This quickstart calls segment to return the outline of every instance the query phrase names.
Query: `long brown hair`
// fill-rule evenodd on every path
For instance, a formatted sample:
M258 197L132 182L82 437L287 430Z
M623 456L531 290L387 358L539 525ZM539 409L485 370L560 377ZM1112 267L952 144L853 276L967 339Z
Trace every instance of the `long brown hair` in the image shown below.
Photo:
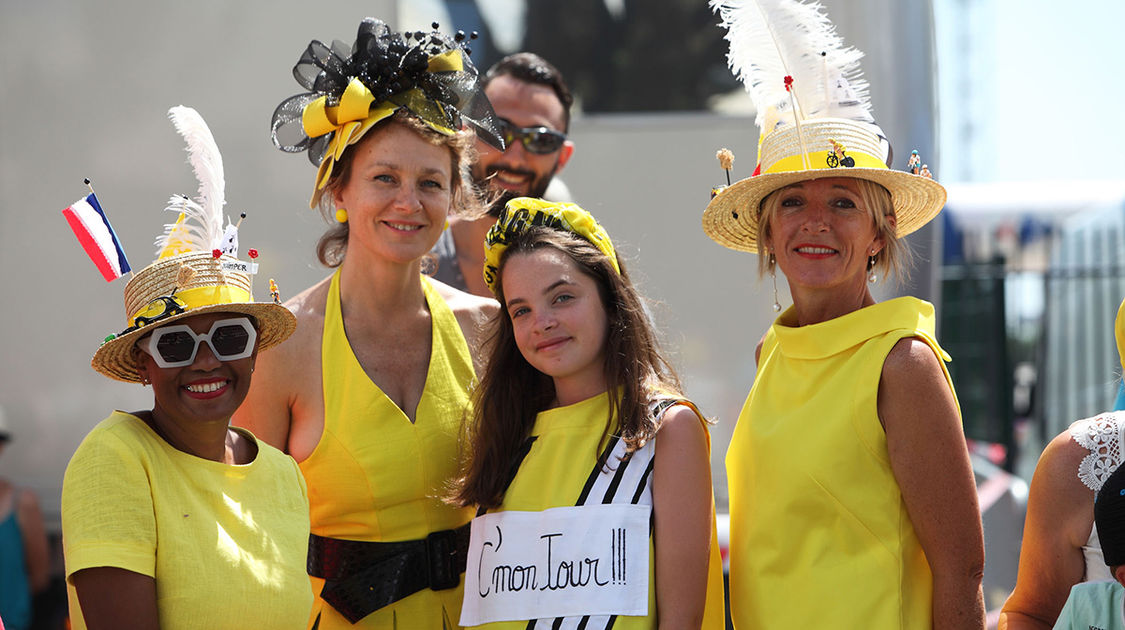
M513 255L551 247L567 255L597 284L606 311L608 331L606 340L604 373L610 402L603 444L613 432L621 436L631 453L653 438L660 427L647 409L656 394L680 396L681 385L678 377L659 347L653 326L623 264L619 275L605 255L588 241L572 233L536 225L517 235L504 252L499 265L501 278L506 265ZM511 318L504 307L503 283L498 283L498 299L502 305L492 322L488 342L488 367L472 395L472 407L464 425L461 453L461 475L454 481L451 503L491 508L500 504L511 477L517 452L530 435L537 414L546 409L555 396L553 379L532 367L523 357L516 344Z
M472 217L484 214L487 207L473 186L469 169L476 156L474 147L475 137L473 133L465 130L449 135L438 132L404 109L400 109L387 118L375 124L359 142L366 142L390 126L396 124L407 127L434 146L445 146L451 153L451 215ZM332 268L339 266L345 257L349 230L348 223L340 223L335 220L334 194L348 182L356 146L347 148L336 163L319 203L319 210L331 227L320 237L317 246L317 255L321 263Z

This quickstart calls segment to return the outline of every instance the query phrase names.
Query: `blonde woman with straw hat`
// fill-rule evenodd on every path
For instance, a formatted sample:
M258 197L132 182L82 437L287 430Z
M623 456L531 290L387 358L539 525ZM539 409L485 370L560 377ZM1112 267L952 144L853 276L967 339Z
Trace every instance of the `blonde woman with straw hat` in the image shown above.
M381 21L368 18L361 23L354 46L311 42L293 72L307 91L285 100L273 118L274 142L285 151L306 151L318 169L312 202L333 223L317 248L322 262L336 271L289 302L301 324L292 342L260 365L259 378L237 420L298 460L310 488L312 532L308 568L317 598L310 624L321 628L438 628L455 625L459 617L471 508L455 508L442 502L446 482L456 473L458 427L474 377L480 326L496 309L496 302L458 291L422 275L423 267L450 214L481 206L471 188L468 170L474 138L467 125L499 144L490 110L465 47L469 38L432 32L394 33Z
M91 366L107 377L152 388L152 408L133 412L114 411L85 437L67 467L62 490L62 527L71 622L75 629L303 628L313 599L304 570L308 532L307 493L299 469L291 459L245 430L229 426L231 416L247 395L258 354L283 342L295 329L295 317L280 304L253 302L248 262L237 260L236 246L221 244L234 232L222 229L221 163L212 149L207 168L220 174L199 203L173 197L170 209L185 211L160 241L162 257L133 276L125 288L126 329L108 337L94 355ZM211 136L194 110L174 108L172 115L181 131L191 125L195 139Z
M757 102L762 133L757 174L716 193L703 216L704 231L721 246L757 254L763 273L784 272L793 300L765 334L756 350L757 374L737 423L726 458L731 512L730 580L732 617L737 628L983 628L983 540L974 482L953 387L943 362L949 359L934 338L934 307L910 296L877 303L869 288L878 278L903 269L907 251L902 238L931 220L944 204L945 190L931 179L887 168L887 144L866 107L865 84L858 79L858 52L844 47L817 5L782 1L774 14L741 2L712 2L729 30L730 60ZM783 32L788 39L779 54L762 32Z

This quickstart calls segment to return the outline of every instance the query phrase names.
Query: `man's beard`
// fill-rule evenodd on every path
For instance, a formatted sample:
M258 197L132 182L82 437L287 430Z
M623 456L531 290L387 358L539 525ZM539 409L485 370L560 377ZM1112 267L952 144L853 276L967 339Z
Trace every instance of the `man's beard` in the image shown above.
M474 175L475 183L478 189L485 191L489 198L493 199L487 214L497 219L508 202L519 197L543 197L557 169L553 169L543 176L537 178L533 172L528 170L507 168L501 165L489 168L485 178L479 178ZM531 177L530 184L526 193L518 192L502 188L494 188L489 185L489 180L500 170Z

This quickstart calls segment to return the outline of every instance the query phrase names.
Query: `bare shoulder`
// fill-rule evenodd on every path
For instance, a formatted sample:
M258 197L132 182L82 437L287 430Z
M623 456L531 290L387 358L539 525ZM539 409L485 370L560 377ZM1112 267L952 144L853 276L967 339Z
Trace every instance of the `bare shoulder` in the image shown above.
M706 439L706 430L703 420L691 406L677 404L668 408L662 417L659 432L662 439L683 440Z
M456 317L467 340L471 347L479 347L486 325L497 313L500 307L496 300L475 295L465 292L431 278L432 283Z
M249 429L257 437L279 449L288 452L291 426L297 416L319 413L322 403L320 395L321 379L321 349L326 301L330 278L318 283L284 303L297 319L297 325L293 334L283 342L258 354L248 395L233 417L233 424Z
M314 346L319 348L325 316L325 307L331 276L321 281L285 302L284 306L294 314L297 324L295 331L286 341L264 353L274 361L309 356L305 354Z
M895 383L911 384L916 378L940 376L944 382L944 373L938 358L933 349L924 341L915 337L906 337L898 341L885 358L883 366L883 380Z
M939 359L933 348L919 338L907 337L899 340L885 356L878 387L879 418L887 433L888 441L893 439L920 440L942 427L941 433L944 437L953 438L955 432L959 440L963 440L959 410Z
M1057 502L1072 503L1082 505L1091 502L1094 494L1093 490L1087 487L1078 477L1079 465L1090 453L1087 449L1075 442L1068 430L1064 430L1045 447L1039 459L1032 480L1032 493L1041 494L1038 490L1051 498L1052 503Z
M322 324L325 314L325 307L331 281L331 275L318 282L287 301L283 304L298 318L298 331L305 320L319 320Z

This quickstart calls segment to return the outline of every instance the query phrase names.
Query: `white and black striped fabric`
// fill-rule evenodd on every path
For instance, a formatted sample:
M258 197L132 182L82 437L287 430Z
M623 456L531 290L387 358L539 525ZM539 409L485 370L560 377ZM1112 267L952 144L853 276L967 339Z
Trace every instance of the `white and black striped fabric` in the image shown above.
M575 505L618 504L653 505L652 488L652 475L655 457L655 437L625 459L627 443L617 436L611 436L609 441L589 476ZM579 616L534 619L528 622L527 630L608 630L614 627L617 615ZM667 409L681 401L671 399L663 399L650 406L654 417L660 418ZM652 515L650 506L650 537L652 530Z

